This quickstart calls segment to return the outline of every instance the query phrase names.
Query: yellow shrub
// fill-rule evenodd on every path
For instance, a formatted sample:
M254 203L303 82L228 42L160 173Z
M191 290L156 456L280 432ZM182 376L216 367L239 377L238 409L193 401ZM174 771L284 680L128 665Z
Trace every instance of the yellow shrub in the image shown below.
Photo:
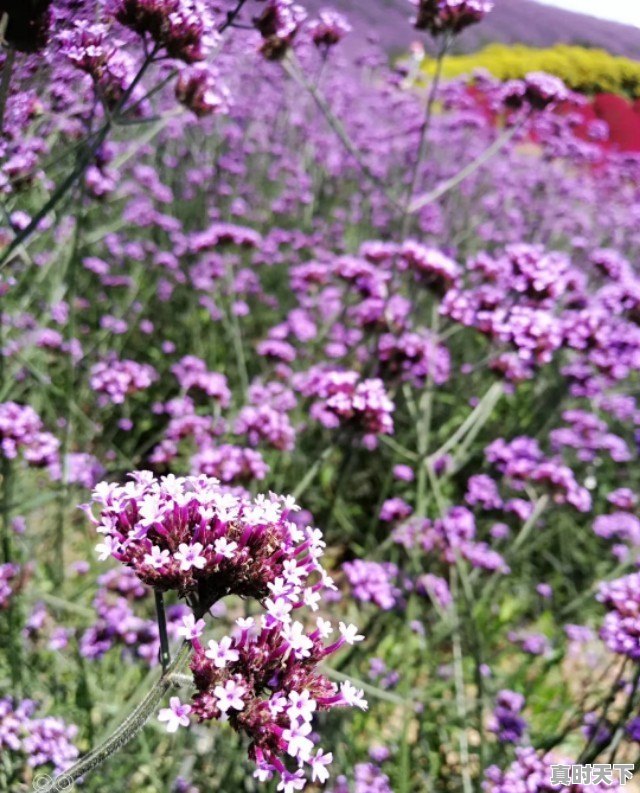
M560 44L548 49L538 49L522 45L508 45L495 43L473 54L448 56L443 69L445 77L454 77L470 73L477 68L484 68L501 80L522 78L527 72L542 71L559 76L571 89L588 94L603 92L624 94L634 98L640 97L640 62L612 55L606 51L578 46ZM428 57L424 62L424 70L428 73L433 71L434 61Z

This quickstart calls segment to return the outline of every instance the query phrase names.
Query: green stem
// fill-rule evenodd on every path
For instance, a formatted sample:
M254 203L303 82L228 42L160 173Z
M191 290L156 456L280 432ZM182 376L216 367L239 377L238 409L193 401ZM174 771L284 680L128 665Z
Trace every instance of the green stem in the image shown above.
M411 220L411 204L419 178L422 164L426 154L429 130L433 113L433 109L441 80L444 60L450 41L449 35L445 34L442 39L442 43L437 55L435 71L431 84L427 100L423 122L421 126L418 148L418 152L414 166L410 183L408 187L405 202L405 207L402 215L401 232L402 240L407 234Z
M342 122L336 117L327 101L315 85L306 80L296 61L288 55L283 64L285 71L303 88L309 93L324 116L331 128L358 166L364 176L381 191L394 207L403 211L404 208L397 198L389 193L387 185L384 180L376 176L363 160L359 151L349 136Z
M439 185L428 193L412 201L409 207L409 213L415 213L427 205L434 202L443 195L456 187L479 169L502 149L520 130L529 116L527 115L523 120L508 129L501 135L474 160L452 177Z
M131 712L114 732L101 744L78 761L66 771L39 789L41 793L52 793L60 789L68 789L72 783L94 770L137 736L154 713L159 703L173 683L173 675L180 672L189 657L192 645L185 641L172 662L144 698Z
M96 132L94 142L90 144L79 154L76 167L63 181L53 193L45 204L37 211L28 225L16 235L0 257L0 270L6 265L18 247L29 238L39 225L42 220L52 211L80 179L111 131L113 124L113 117L119 115L123 110L125 105L155 57L158 49L154 49L143 62L137 74L114 110L112 116L108 117L101 129Z
M459 618L457 608L454 617L454 627L452 640L456 711L460 725L459 732L460 761L462 785L464 793L473 793L469 764L469 746L466 728L468 711L464 686L464 675L462 645ZM450 584L453 603L457 603L457 582L456 571L452 567L450 575Z

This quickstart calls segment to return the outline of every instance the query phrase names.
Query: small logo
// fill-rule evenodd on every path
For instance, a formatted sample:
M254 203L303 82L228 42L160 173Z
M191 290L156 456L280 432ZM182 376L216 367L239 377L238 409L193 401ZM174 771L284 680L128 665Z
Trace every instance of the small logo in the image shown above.
M611 785L617 781L622 787L634 776L634 764L617 763L619 764L597 764L551 765L551 775L550 780L551 784L567 786L576 784L597 786L598 785Z
M57 792L69 790L73 785L73 779L69 776L62 774L55 778L55 779L48 774L37 774L34 778L32 784L33 791L43 791L46 789Z

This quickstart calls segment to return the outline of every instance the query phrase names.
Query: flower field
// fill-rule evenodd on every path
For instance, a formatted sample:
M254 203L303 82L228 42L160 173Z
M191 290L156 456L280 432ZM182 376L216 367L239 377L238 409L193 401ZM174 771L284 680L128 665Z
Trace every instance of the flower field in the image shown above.
M0 80L0 791L118 791L187 793L322 790L332 793L537 793L635 789L629 778L640 758L640 377L640 155L619 145L610 125L556 76L532 70L505 82L484 72L445 79L447 58L461 30L481 24L494 5L488 0L419 0L407 4L407 42L434 40L438 53L426 84L419 51L397 66L374 47L354 55L348 48L349 20L329 9L316 15L289 0L85 0L0 2L2 45Z

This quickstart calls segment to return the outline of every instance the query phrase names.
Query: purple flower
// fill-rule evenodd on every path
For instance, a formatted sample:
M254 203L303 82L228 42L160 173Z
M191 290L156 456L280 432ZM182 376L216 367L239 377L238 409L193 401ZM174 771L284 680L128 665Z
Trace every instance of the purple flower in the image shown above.
M158 720L162 722L166 722L166 730L170 733L176 732L179 726L186 727L189 725L189 714L191 711L191 706L187 704L181 704L179 697L170 697L170 707L159 710Z
M527 727L527 723L520 715L525 703L523 695L507 690L501 690L496 697L496 705L488 726L489 731L495 733L501 743L517 743L522 739Z
M6 760L19 760L26 774L28 769L35 769L45 766L53 766L56 773L62 773L74 762L79 753L73 742L79 729L74 725L68 725L59 718L51 716L35 717L38 706L33 700L15 700L11 698L1 698L0 703L0 747Z
M196 620L193 614L189 614L183 618L182 625L178 630L178 635L189 641L197 638L202 635L205 627L205 622L201 619L196 621Z
M90 384L92 389L101 396L101 404L104 405L110 402L114 404L123 404L127 396L149 388L158 377L157 373L150 365L137 363L130 360L118 360L113 356L94 365L90 373Z
M600 584L597 599L610 609L606 615L600 631L600 636L609 649L613 652L625 655L634 660L640 659L640 573L633 573L622 578Z
M399 573L397 566L391 563L383 563L361 560L343 563L342 568L352 589L352 594L355 599L364 602L371 602L384 610L389 610L395 607L400 601L401 592L396 584Z

